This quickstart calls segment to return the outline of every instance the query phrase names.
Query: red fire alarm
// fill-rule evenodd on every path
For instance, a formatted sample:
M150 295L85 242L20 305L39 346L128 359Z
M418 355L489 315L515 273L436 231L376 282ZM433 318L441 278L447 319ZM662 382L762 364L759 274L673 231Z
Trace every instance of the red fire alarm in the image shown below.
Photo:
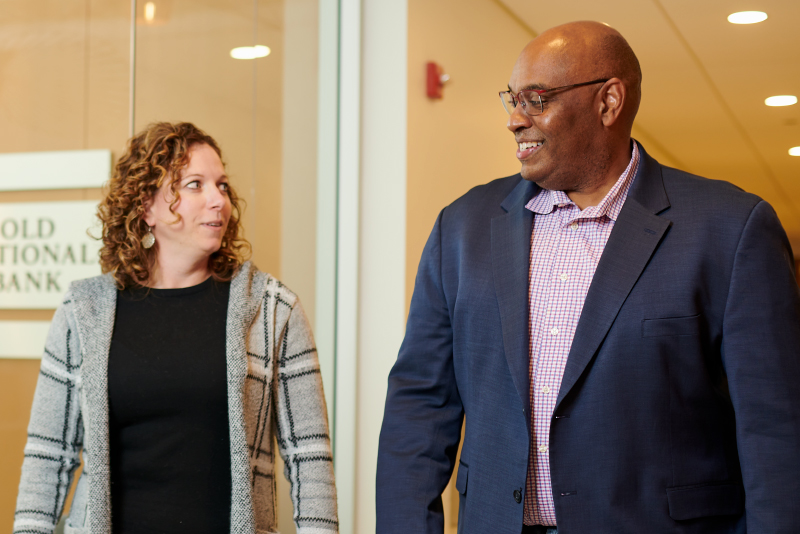
M427 91L427 96L432 99L440 99L443 97L442 90L445 82L449 80L449 75L443 73L443 68L434 62L427 62L427 81L426 85Z

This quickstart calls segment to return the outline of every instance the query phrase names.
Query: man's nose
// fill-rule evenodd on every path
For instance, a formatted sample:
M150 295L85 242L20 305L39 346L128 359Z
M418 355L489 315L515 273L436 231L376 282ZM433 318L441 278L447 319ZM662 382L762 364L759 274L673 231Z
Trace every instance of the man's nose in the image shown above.
M507 124L507 128L512 132L515 132L521 129L529 128L532 124L530 117L525 112L521 104L518 104L513 110L509 117Z

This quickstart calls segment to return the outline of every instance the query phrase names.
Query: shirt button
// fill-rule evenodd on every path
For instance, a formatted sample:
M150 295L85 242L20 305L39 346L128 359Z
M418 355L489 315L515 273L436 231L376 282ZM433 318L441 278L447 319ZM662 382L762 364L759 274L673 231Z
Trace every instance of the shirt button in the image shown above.
M551 329L550 332L553 335L557 335L559 332L558 328L555 327Z
M548 448L547 446L543 445L542 445L538 447L538 451L542 453L543 453L547 452Z
M541 388L541 391L545 394L549 394L551 390L549 386L545 386Z
M517 503L521 503L522 499L522 494L520 490L518 489L517 489L513 491L513 495L514 499Z
M569 276L567 273L563 273L558 277L563 281L564 281L568 280Z
M574 222L570 225L570 229L573 230L577 230L579 226L577 222Z

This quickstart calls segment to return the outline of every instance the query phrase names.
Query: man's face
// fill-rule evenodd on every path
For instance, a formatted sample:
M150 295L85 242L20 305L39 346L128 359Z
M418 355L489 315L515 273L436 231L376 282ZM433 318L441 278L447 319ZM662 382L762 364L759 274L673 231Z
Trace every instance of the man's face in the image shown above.
M526 114L521 105L517 105L508 121L507 127L513 133L518 144L516 154L522 165L521 172L524 179L534 182L545 189L569 191L579 190L595 167L597 137L602 128L597 111L597 91L603 85L592 85L543 94L544 110L542 114L531 117ZM563 40L555 39L541 44L537 38L522 52L513 70L509 83L509 89L515 93L527 89L548 89L592 80L590 72L562 51Z

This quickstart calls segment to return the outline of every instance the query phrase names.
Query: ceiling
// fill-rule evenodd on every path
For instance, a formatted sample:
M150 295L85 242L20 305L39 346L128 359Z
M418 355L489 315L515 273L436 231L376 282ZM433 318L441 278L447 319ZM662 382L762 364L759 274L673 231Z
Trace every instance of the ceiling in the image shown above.
M789 236L796 255L800 257L800 158L788 155L789 148L800 145L800 104L786 107L767 107L764 98L775 95L800 95L800 34L796 24L800 17L800 3L795 0L632 0L569 0L547 4L531 3L526 0L494 0L535 34L553 26L575 20L595 20L607 23L625 36L639 58L643 73L643 97L633 134L662 163L710 178L726 180L767 200L776 210ZM765 11L769 17L765 22L749 25L735 25L726 21L729 14L746 10Z

